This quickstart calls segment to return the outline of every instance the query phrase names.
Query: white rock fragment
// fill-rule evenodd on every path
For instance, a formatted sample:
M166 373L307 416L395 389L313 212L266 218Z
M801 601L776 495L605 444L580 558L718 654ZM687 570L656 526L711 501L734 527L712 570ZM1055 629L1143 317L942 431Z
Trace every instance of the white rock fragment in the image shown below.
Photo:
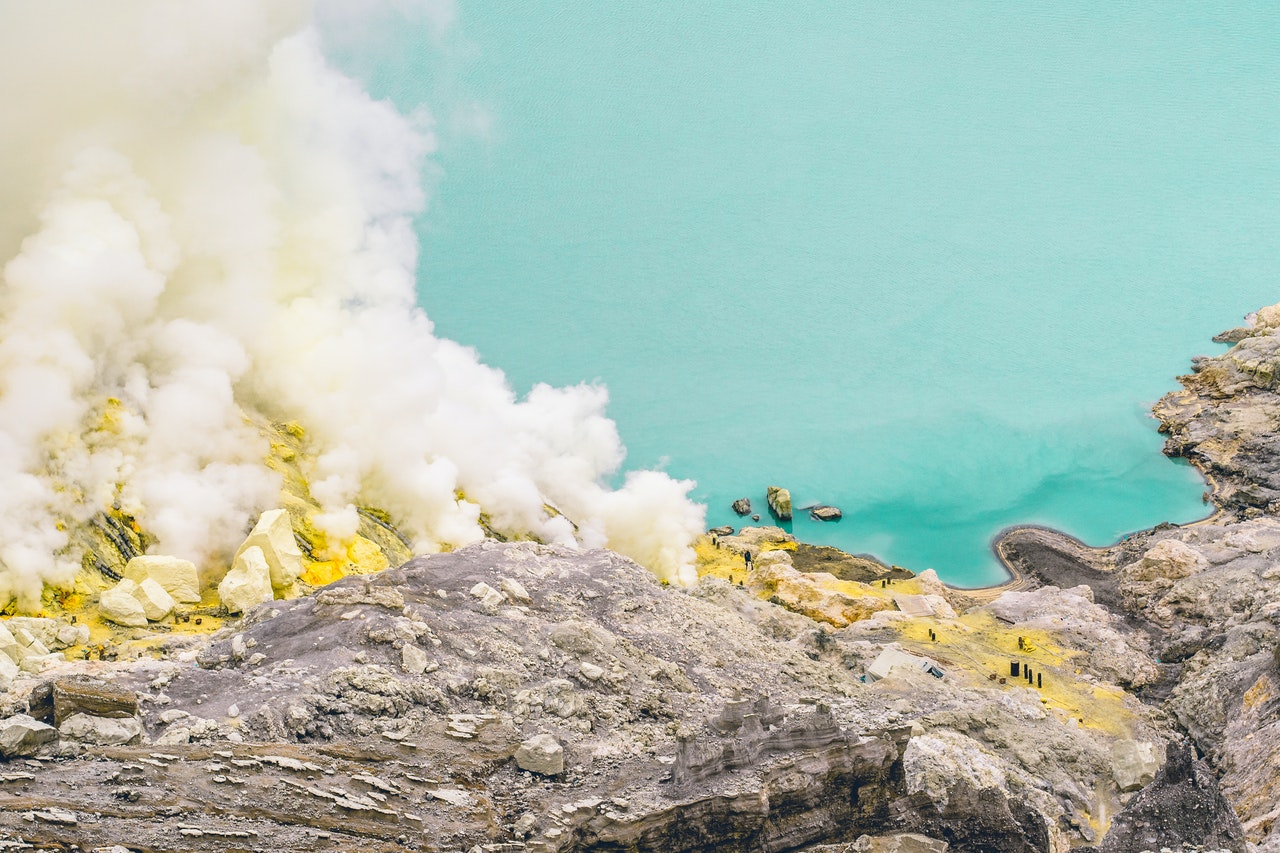
M430 661L426 653L417 646L406 643L402 648L402 669L408 674L419 675L425 672Z
M138 587L138 583L125 578L114 587L103 592L99 598L99 608L101 616L105 619L120 625L131 627L144 627L148 624L145 607L134 594Z
M604 668L589 662L582 662L579 668L583 677L591 681L597 681L604 675Z
M0 691L7 690L19 673L19 666L6 654L0 654Z
M503 578L499 585L501 590L513 604L526 605L532 603L532 599L524 586L514 579L507 578Z
M548 734L541 734L522 742L515 754L515 760L518 767L523 770L542 775L558 775L564 773L564 754L562 745Z
M154 622L162 620L172 612L175 606L175 600L155 579L147 578L142 581L132 593L142 606L147 619Z
M470 589L470 594L474 597L480 600L481 604L488 609L495 609L505 602L505 596L484 582L479 582Z
M0 756L8 757L32 755L43 745L56 739L57 731L51 726L24 714L18 714L0 721Z
M233 567L218 585L218 593L223 605L232 613L243 613L264 602L273 600L274 596L271 581L270 569L262 549L255 545L242 550L237 556Z
M1113 746L1111 756L1111 765L1112 775L1120 791L1125 792L1139 790L1153 780L1162 763L1164 752L1157 744L1147 741L1122 740Z
M62 722L57 731L63 738L96 745L122 745L140 741L143 730L141 722L135 718L106 718L81 713L72 715Z
M273 509L263 513L255 526L237 552L236 558L251 548L258 547L261 551L268 567L270 584L273 588L282 589L289 588L304 571L303 556L297 545L288 512L282 509Z
M124 571L124 578L128 579L140 584L147 579L151 579L158 583L175 601L185 603L199 603L201 599L200 593L201 585L197 568L193 562L174 557L158 555L136 557L130 560Z
M64 647L78 646L88 643L90 636L89 627L84 624L64 624L59 627L56 635L57 645Z

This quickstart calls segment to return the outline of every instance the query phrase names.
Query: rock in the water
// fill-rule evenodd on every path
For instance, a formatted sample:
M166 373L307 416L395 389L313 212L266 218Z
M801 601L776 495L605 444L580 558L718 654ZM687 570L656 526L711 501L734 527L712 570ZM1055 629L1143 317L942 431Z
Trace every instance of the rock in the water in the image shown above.
M173 611L175 604L173 597L154 579L146 578L133 590L133 595L143 607L146 618L150 621L161 621Z
M754 514L751 516L752 520L757 522L761 520L761 516L758 514Z
M734 534L734 527L726 525L709 529L708 533L714 536L720 537L725 536L730 536Z
M548 734L541 734L522 742L515 754L516 765L524 770L542 775L558 775L564 772L564 754L562 745Z
M783 487L769 486L767 490L767 502L771 512L780 520L787 521L792 519L792 502L789 490Z
M811 510L810 515L814 520L827 521L839 520L842 516L842 511L837 507L826 505L819 505Z
M145 627L148 623L145 607L134 594L138 589L138 583L125 578L114 587L101 593L99 600L100 613L103 618L117 624L132 627Z
M193 562L174 557L156 555L158 556L141 556L131 559L125 568L124 577L140 584L149 578L155 581L178 602L187 603L197 603L201 601L199 574Z
M1216 778L1208 765L1195 759L1188 744L1170 743L1167 748L1165 764L1150 785L1138 792L1113 822L1102 843L1096 849L1096 853L1128 853L1165 848L1180 848L1184 844L1211 849L1244 853L1246 846L1244 831L1232 808L1220 791Z
M81 713L73 715L62 722L58 729L58 733L65 738L95 745L123 745L136 742L141 738L143 728L141 722L135 718L119 718L99 717Z
M237 559L250 548L259 547L269 568L271 587L278 589L288 588L304 571L301 551L297 545L288 512L282 509L275 509L264 512L255 526L237 552Z
M733 501L731 508L738 516L744 516L751 513L751 503L749 498L744 497Z
M0 756L11 757L32 755L42 746L53 741L57 736L57 731L51 726L24 714L17 714L0 722Z
M218 585L219 598L230 613L243 613L264 602L272 600L274 596L271 581L270 569L262 549L256 546L252 546L240 552L233 567Z

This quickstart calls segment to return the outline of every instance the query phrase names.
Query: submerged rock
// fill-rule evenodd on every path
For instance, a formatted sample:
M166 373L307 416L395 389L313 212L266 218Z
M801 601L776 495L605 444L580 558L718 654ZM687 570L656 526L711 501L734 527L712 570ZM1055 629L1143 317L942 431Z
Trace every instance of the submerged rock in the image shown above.
M810 515L814 520L825 521L832 521L842 519L842 511L837 507L826 505L820 505L815 507L810 511Z

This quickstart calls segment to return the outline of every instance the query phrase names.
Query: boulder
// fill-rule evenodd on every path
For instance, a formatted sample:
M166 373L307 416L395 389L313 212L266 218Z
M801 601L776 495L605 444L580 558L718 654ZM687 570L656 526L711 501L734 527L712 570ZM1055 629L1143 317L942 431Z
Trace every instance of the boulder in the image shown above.
M23 645L30 645L32 640L39 642L41 646L52 649L58 645L57 638L59 628L66 624L57 619L36 617L19 617L15 616L7 620L6 626L11 633L17 636L20 631L28 638L21 641Z
M127 627L143 627L148 624L146 611L143 605L133 593L138 589L138 584L131 580L126 579L119 582L116 586L101 593L99 600L100 615L107 620Z
M516 580L509 578L502 578L499 585L500 589L513 604L524 605L532 604L532 599L524 586Z
M725 525L709 529L708 534L718 537L734 535L734 526Z
M1136 791L1151 783L1160 767L1160 750L1157 744L1145 741L1124 740L1119 742L1112 748L1111 759L1112 776L1119 790L1123 792Z
M7 690L19 673L19 666L8 655L0 654L0 691Z
M22 654L22 648L5 624L0 623L0 652L11 660L15 664L21 660Z
M429 658L423 650L415 645L407 643L402 647L402 669L407 673L414 675L419 675L425 672L429 663Z
M63 624L57 631L55 647L60 648L83 645L89 642L90 634L88 626L84 624Z
M230 613L243 613L264 602L273 600L274 596L269 565L262 549L256 546L252 546L238 553L233 567L218 585L218 592L221 602Z
M1199 551L1176 539L1165 539L1149 549L1137 563L1127 568L1129 577L1137 581L1149 581L1159 578L1177 580L1199 572L1207 566L1207 561Z
M24 714L17 714L0 722L0 756L7 757L27 756L34 754L40 747L56 739L57 731L51 726Z
M199 603L201 599L200 592L201 586L197 569L194 563L175 557L154 555L134 557L125 567L124 577L140 584L149 578L159 584L175 601L185 603Z
M58 727L58 732L63 738L95 745L123 745L137 742L141 739L143 728L141 722L136 718L99 717L81 713L68 718Z
M506 602L506 597L486 583L482 582L478 582L469 591L472 596L479 600L484 607L491 610L495 609Z
M788 521L792 519L792 503L790 491L784 487L771 486L767 488L767 503L772 513L779 519L783 521Z
M288 512L282 509L264 511L253 529L237 551L236 560L249 549L256 547L260 549L269 568L271 586L276 589L288 588L304 571L303 557L296 541Z
M810 515L814 520L825 521L834 521L842 518L842 512L839 508L827 505L820 505L815 507L810 511Z
M162 620L173 611L175 604L173 597L155 580L150 578L145 578L132 593L142 606L147 619L154 622Z
M514 755L518 768L537 774L550 776L559 775L564 772L564 754L562 745L548 734L541 734L522 742Z
M733 501L731 508L738 516L745 516L751 514L751 503L749 498L744 497Z
M73 716L86 714L102 718L132 718L138 714L138 697L133 691L87 677L57 678L52 684L51 695L54 725L60 725Z

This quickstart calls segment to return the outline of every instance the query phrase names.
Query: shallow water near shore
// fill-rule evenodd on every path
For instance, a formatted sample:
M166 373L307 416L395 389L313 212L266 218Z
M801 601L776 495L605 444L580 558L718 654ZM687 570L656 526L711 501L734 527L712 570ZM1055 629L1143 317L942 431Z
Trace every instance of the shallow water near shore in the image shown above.
M800 3L767 10L720 3L641 4L462 5L448 34L410 27L330 49L341 65L408 110L421 103L433 111L440 144L429 212L421 219L420 300L441 333L473 346L523 394L535 383L605 382L631 468L655 466L696 481L711 525L740 523L728 503L747 495L763 515L765 485L790 486L797 506L824 501L845 510L841 523L794 522L799 538L866 553L970 587L1002 579L988 542L1001 527L1022 522L1053 525L1095 546L1162 521L1187 522L1205 515L1204 482L1191 467L1165 459L1149 408L1197 354L1221 351L1208 338L1280 296L1280 198L1278 10L1255 6L1082 5L1067 10L966 4L881 7Z

